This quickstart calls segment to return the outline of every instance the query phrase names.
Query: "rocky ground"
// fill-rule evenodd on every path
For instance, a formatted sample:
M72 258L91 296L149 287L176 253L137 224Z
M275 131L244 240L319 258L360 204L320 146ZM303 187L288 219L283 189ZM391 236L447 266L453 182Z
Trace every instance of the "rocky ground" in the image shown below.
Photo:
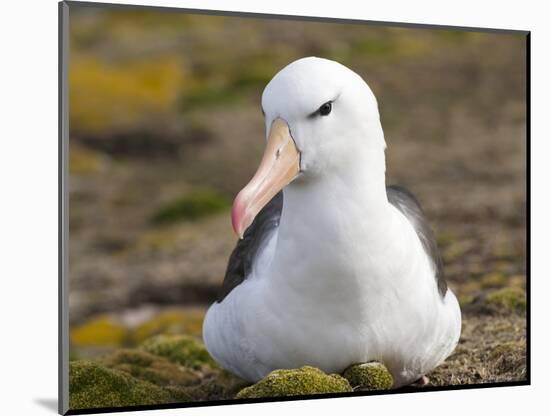
M404 185L418 196L435 230L444 261L449 287L457 294L463 310L463 334L455 353L429 376L434 386L524 380L526 376L526 166L525 57L524 41L520 36L362 27L354 31L345 25L320 26L316 23L243 21L235 26L220 18L212 18L206 23L149 13L112 12L107 15L89 11L72 16L80 23L71 27L70 255L71 404L73 408L233 398L245 385L217 367L205 354L200 342L203 313L216 296L234 240L228 212L233 197L254 171L262 151L263 123L258 103L262 87L280 67L298 57L313 54L339 60L364 76L378 97L387 145L387 182ZM345 391L348 383L307 369L305 376L333 382ZM200 357L200 364L186 358L190 348Z

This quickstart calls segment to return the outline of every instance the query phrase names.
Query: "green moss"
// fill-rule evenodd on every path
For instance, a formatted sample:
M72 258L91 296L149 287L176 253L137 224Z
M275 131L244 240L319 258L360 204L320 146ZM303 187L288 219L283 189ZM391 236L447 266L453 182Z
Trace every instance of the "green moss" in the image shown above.
M519 288L502 288L504 289L497 290L490 293L486 296L485 301L486 305L492 310L506 312L526 312L526 296L525 291Z
M207 190L197 190L180 197L160 208L152 217L153 222L159 224L171 223L186 220L196 220L206 216L214 214L223 210L229 207L229 201L223 196L215 192Z
M263 88L270 80L274 74L274 66L270 60L271 56L260 56L252 60L246 65L238 71L236 73L231 87L235 90L250 88Z
M383 390L390 389L393 384L393 380L392 376L384 365L376 362L368 362L370 363L356 364L351 366L346 369L343 375L350 383L354 389L367 390Z
M201 374L191 369L181 366L166 359L140 350L122 349L102 359L100 363L109 368L125 372L134 377L161 386L173 386L178 387L191 385L200 382Z
M276 370L267 375L264 379L255 384L240 391L235 398L257 398L316 394L342 392L348 392L353 390L347 380L338 375L328 375L316 368L306 366L299 369L288 369Z
M383 38L367 38L363 39L353 42L351 46L352 50L355 54L365 55L371 58L382 58L394 55L397 51L397 45L395 42L395 40L389 37Z
M147 340L139 347L145 351L158 356L164 357L171 361L192 369L199 369L205 366L215 368L218 366L201 343L195 339L191 337L183 335L160 335Z
M234 91L231 86L212 84L208 83L196 88L181 96L179 102L179 106L182 111L187 111L221 106L228 104L235 104L242 97Z
M187 112L191 110L203 110L206 108L215 108L227 105L234 106L243 102L249 92L260 93L262 88L266 85L273 76L276 71L276 66L273 65L273 57L269 56L262 56L254 57L250 56L246 64L244 65L237 64L233 67L227 70L224 77L213 79L211 76L204 79L198 79L193 88L190 89L182 94L179 101L179 106L180 110Z
M113 407L167 403L175 401L170 392L148 382L136 379L124 372L108 369L90 361L75 361L69 363L69 405L71 409L82 409L106 407Z

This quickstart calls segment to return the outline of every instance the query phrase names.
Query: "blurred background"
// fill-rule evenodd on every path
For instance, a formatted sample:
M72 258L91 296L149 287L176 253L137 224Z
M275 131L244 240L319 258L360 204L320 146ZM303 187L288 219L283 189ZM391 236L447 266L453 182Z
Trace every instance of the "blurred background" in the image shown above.
M262 154L265 134L260 104L262 90L275 73L297 58L313 55L336 60L362 75L378 98L387 144L387 183L403 184L418 196L434 228L443 255L448 283L460 300L464 314L463 337L455 355L431 378L437 384L512 380L525 378L526 166L526 40L524 35L395 28L368 24L304 22L254 18L209 16L149 10L105 9L70 6L70 302L71 360L92 357L123 347L131 347L158 333L185 333L200 339L203 313L215 299L223 278L228 257L236 241L229 218L232 199L254 172Z

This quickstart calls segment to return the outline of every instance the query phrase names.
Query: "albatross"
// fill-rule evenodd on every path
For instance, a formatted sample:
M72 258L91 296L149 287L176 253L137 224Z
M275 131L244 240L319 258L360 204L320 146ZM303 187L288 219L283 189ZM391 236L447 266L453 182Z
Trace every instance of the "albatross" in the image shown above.
M357 73L334 61L309 56L293 62L277 73L264 89L261 99L267 138L265 151L255 175L238 194L232 207L232 225L240 239L231 255L218 299L208 310L203 325L203 337L207 350L222 366L244 379L256 382L275 369L315 366L328 373L340 373L352 364L376 361L384 364L392 374L395 387L426 381L426 375L450 355L458 342L461 326L461 313L456 297L445 283L441 260L433 234L418 202L405 188L385 185L385 142L376 99L368 85Z

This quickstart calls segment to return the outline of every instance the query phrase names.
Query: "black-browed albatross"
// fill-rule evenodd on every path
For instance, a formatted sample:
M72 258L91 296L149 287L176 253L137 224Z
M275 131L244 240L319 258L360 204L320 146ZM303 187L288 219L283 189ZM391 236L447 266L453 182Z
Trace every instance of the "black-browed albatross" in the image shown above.
M273 370L311 365L331 373L342 371L351 364L375 361L385 364L394 377L394 388L420 380L451 354L459 339L461 324L460 308L454 294L446 286L436 242L420 206L412 194L400 187L385 187L385 142L375 96L361 77L341 64L325 59L310 57L295 61L280 71L267 85L262 96L267 136L266 149L256 174L236 197L232 212L233 229L241 237L231 256L219 298L208 310L203 327L203 337L208 351L224 367L247 380L257 381Z

